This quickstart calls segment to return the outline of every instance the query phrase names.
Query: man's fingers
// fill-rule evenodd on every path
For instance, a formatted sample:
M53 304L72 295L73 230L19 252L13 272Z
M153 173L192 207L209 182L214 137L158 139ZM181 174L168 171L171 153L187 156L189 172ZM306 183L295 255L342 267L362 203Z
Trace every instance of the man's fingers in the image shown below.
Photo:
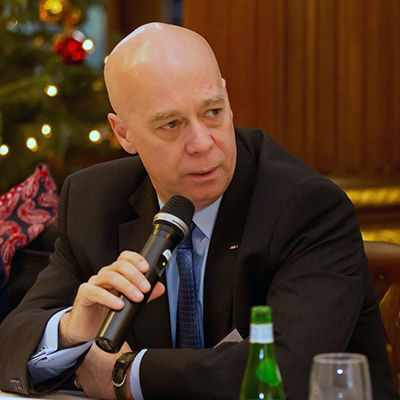
M87 282L82 284L78 290L78 294L75 302L84 307L89 307L95 304L99 304L117 310L122 309L124 305L123 301L110 291Z
M91 306L97 303L114 309L120 309L124 306L122 300L118 298L117 294L121 293L135 303L142 301L144 296L141 290L124 277L116 272L111 272L109 273L105 273L91 277L88 282L81 285L79 289L77 299L80 304L85 307Z
M164 294L165 290L165 286L160 282L157 282L157 283L154 288L150 296L148 301L151 301L159 297Z
M150 284L143 274L128 262L124 261L118 261L110 266L101 269L98 274L90 278L89 283L107 289L114 289L122 293L131 300L135 302L141 301L143 298L143 293L150 291Z
M130 251L123 251L118 258L117 261L126 261L134 265L138 270L144 274L145 273L149 270L149 265L147 261L143 256L138 253Z
M120 258L115 262L109 266L103 268L99 271L98 276L104 276L104 282L107 283L111 278L113 273L117 273L125 277L129 281L133 283L141 292L145 293L150 290L150 285L144 274L148 269L148 265L146 260L144 265L143 263L141 267L144 271L139 270L136 264L132 264L132 259Z
M129 251L124 251L120 255L117 261L108 266L102 268L97 275L93 275L88 282L82 284L79 289L75 302L74 307L79 306L84 308L80 311L88 310L93 306L97 305L120 311L124 306L124 302L119 297L120 293L130 300L137 303L143 301L145 295L151 288L150 284L144 275L149 267L147 262L140 254ZM157 284L149 300L155 299L160 296L165 292L165 287L161 284ZM101 309L92 309L97 313Z

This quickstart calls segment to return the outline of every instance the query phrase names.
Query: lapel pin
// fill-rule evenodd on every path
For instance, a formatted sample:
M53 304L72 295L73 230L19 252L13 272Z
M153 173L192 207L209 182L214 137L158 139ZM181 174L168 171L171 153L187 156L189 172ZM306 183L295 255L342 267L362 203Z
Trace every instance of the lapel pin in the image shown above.
M231 250L237 249L239 246L240 245L232 245L231 247L230 245L228 249Z

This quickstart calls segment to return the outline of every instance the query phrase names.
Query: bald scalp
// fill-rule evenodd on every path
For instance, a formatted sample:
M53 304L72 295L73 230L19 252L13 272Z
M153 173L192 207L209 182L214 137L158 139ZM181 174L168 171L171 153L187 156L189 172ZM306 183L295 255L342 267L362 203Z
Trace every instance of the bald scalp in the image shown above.
M194 71L199 68L210 68L210 74L216 74L220 77L219 67L212 49L203 37L192 31L182 27L160 23L149 23L138 28L116 45L109 56L105 66L105 80L109 98L112 106L117 115L127 123L129 113L136 102L140 101L135 94L135 88L140 86L152 76L159 78L164 75L167 80L169 74L178 73L186 68Z

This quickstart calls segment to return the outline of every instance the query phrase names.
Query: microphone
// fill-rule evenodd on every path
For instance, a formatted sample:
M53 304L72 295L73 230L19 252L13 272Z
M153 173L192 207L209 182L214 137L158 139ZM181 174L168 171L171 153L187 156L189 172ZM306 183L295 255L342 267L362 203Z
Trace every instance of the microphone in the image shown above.
M150 291L144 294L144 299L139 303L133 302L120 293L118 298L122 299L125 304L123 310L110 310L107 315L103 323L95 340L97 345L103 350L110 353L117 353L122 346L126 338L135 318L148 299L155 285L161 276L167 264L173 250L189 232L189 227L193 217L195 208L191 201L182 196L177 195L172 197L167 201L162 209L155 216L153 220L153 231L140 253L147 261L150 267L149 271L145 275L150 283L151 287Z

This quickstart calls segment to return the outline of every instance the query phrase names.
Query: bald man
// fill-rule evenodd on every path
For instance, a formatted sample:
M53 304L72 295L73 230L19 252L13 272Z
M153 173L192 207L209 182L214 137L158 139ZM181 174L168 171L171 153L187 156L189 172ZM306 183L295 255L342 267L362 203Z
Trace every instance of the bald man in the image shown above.
M109 97L115 113L108 116L112 128L121 145L132 157L94 166L68 177L62 189L59 217L60 237L48 266L16 311L11 314L0 329L0 386L2 390L31 394L53 391L70 378L92 398L167 399L238 399L248 352L249 315L251 306L268 303L273 309L276 350L287 398L293 400L307 400L309 374L313 355L324 352L345 351L365 353L369 359L375 400L398 399L389 368L379 310L354 209L344 193L332 183L288 154L264 132L234 127L226 86L213 53L206 41L194 32L175 26L153 23L139 28L117 45L106 62L105 76ZM150 267L139 253L151 231L153 216L170 197L177 194L188 197L195 206L193 241L198 303L201 314L201 349L177 348L176 333L179 277L174 253L163 277L133 325L119 354L107 354L92 343L108 311L123 309L123 303L116 295L119 291L134 302L140 302L150 286L144 275ZM121 355L131 352L122 388L116 390L110 379L114 365ZM232 330L246 340L234 343L227 341L217 346Z

